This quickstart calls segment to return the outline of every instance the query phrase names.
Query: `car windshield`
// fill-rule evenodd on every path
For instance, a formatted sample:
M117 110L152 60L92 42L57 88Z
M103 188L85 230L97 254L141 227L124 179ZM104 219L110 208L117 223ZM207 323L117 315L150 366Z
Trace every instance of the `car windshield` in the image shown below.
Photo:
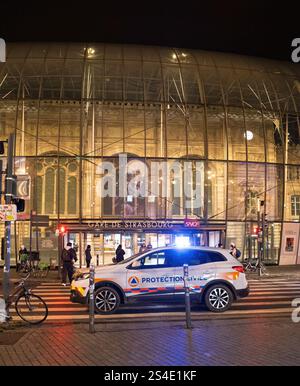
M136 254L131 256L117 263L118 265L121 264L126 264L130 262L137 257L143 253L138 253Z

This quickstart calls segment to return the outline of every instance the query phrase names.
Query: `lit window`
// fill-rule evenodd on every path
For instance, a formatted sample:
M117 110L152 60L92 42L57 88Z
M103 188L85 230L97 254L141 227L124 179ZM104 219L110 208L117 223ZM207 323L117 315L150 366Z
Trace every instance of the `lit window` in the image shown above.
M291 198L291 215L294 216L300 216L300 195L292 195Z

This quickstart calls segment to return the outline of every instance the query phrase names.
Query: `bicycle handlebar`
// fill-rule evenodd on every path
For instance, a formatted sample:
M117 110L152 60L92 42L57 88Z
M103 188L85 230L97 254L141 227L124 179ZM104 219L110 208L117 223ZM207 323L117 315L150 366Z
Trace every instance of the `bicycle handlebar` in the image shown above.
M15 284L18 286L18 287L23 285L25 281L29 278L30 274L30 271L27 276L20 281Z

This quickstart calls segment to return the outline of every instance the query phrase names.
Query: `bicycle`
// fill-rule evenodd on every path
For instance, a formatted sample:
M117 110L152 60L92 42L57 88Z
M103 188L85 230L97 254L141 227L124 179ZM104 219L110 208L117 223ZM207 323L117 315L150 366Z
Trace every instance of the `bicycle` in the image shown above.
M25 282L29 277L31 273L28 273L27 277L22 280L18 283L16 288L13 293L9 295L6 305L7 312L13 303L14 303L17 314L21 319L30 324L39 324L43 322L47 318L48 314L48 308L44 300L40 296L33 294L31 290L25 286Z
M262 261L259 263L259 259L257 258L253 259L249 259L247 260L242 263L246 272L256 272L260 269L261 274L267 274L265 265L264 264Z
M43 278L47 277L49 270L49 265L45 263L40 263L37 261L33 261L27 260L23 262L19 266L18 270L18 274L19 274L21 278L25 278L28 274L29 273L35 278Z

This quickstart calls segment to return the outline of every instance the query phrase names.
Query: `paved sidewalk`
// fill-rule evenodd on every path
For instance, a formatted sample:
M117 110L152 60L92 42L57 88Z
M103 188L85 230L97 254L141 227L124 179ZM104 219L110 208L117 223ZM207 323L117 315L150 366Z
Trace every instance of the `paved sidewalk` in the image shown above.
M52 327L46 326L25 330L26 334L16 342L4 344L0 342L0 365L56 365L79 366L87 365L128 366L178 365L182 366L193 365L270 365L275 366L284 365L300 365L300 336L299 332L300 324L292 323L290 318L275 319L257 318L256 320L220 321L210 321L194 322L194 328L190 330L185 329L184 323L144 323L106 324L96 325L96 334L89 334L87 325L66 324Z
M258 273L247 273L247 276L250 278L269 279L267 278L279 278L281 277L287 279L289 278L294 279L300 279L300 265L290 265L288 266L266 266L266 270L267 274L260 277L259 278Z

